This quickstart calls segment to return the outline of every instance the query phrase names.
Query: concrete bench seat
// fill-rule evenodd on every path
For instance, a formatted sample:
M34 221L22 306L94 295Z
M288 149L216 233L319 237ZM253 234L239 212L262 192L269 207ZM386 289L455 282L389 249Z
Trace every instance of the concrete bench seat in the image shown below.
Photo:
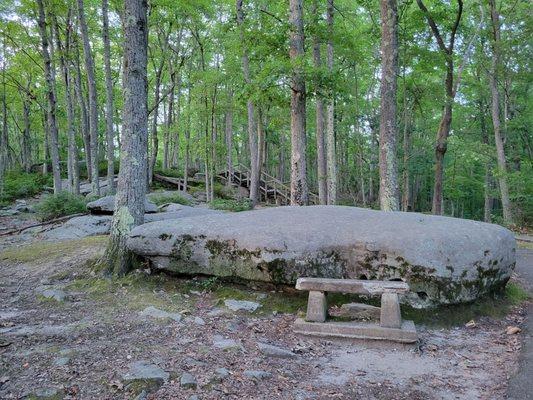
M309 291L306 319L297 319L295 326L295 332L309 335L320 336L346 337L351 338L388 340L408 343L417 342L416 329L412 321L402 321L398 294L404 294L409 292L409 287L405 282L397 281L377 281L345 279L312 278L298 278L295 289ZM379 324L349 322L326 322L328 310L327 299L327 292L335 292L366 295L370 296L381 295L380 320Z

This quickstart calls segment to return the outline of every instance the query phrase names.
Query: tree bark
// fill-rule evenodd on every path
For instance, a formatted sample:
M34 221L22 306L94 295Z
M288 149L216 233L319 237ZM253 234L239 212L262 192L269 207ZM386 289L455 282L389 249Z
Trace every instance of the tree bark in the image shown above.
M70 73L70 69L67 61L70 55L70 43L72 30L71 23L71 10L69 9L67 14L65 46L63 46L59 33L59 28L56 17L53 18L55 29L57 48L59 52L61 69L65 86L65 101L67 112L67 133L68 147L67 174L68 188L71 193L78 194L80 190L79 177L78 158L75 134L74 112L72 96Z
M445 57L446 63L445 94L445 103L437 134L435 150L435 155L436 159L432 208L432 213L438 215L443 214L443 190L444 168L444 159L447 148L447 141L450 131L452 116L453 104L455 95L454 84L454 72L453 55L456 33L461 19L463 8L463 0L457 0L458 4L458 9L455 21L450 34L448 46L446 45L436 24L422 0L416 0L419 7L424 14L440 50Z
M109 242L105 255L106 263L110 272L117 275L125 274L132 266L135 256L126 248L126 240L132 228L142 223L144 219L144 207L146 186L148 126L147 87L147 45L148 39L147 0L129 0L124 2L124 14L122 20L124 35L124 53L123 92L124 100L120 167L114 213Z
M163 152L163 170L169 169L170 165L169 161L170 159L170 142L172 126L173 122L174 104L174 86L175 74L171 71L171 87L169 95L167 115L166 116L164 137ZM179 91L179 85L178 88Z
M31 122L30 118L31 108L31 101L28 94L22 94L23 98L23 113L24 127L22 141L22 162L24 171L28 173L31 171L31 166L32 162L31 158ZM28 87L29 90L29 84Z
M46 19L43 0L37 0L39 12L38 22L42 45L42 53L44 61L45 77L47 85L47 92L48 106L47 119L49 128L50 138L49 142L52 165L54 186L54 193L58 194L62 189L59 159L59 154L58 131L56 117L56 105L55 82L55 77L52 71L51 60L49 50L49 43L48 34L46 26Z
M322 97L321 88L317 82L316 97L316 135L317 157L317 176L319 201L321 205L327 205L327 167L324 128L325 127L324 102ZM316 33L313 39L313 57L314 65L317 70L320 70L321 64L320 39ZM315 24L318 24L319 19L318 0L313 0L313 14L315 18Z
M379 197L381 210L388 211L399 211L399 194L397 176L396 148L398 132L396 117L397 107L397 76L399 72L398 67L398 13L396 0L381 0L381 26L382 30L381 47L382 68L381 81L380 144L379 162L380 180L380 186Z
M255 206L259 200L259 182L260 176L257 169L258 167L258 141L254 119L254 105L249 95L248 97L247 104L247 128L249 144L250 158L250 168L251 172L250 181L250 200L252 201L252 205ZM243 25L244 21L243 4L243 0L237 0L236 3L237 23L240 29L241 41L243 44L243 50L242 59L243 73L245 82L250 90L251 80L249 68L249 60L247 47L244 43L244 30Z
M507 179L507 170L504 144L501 131L500 112L500 98L497 84L498 82L498 73L500 53L500 31L499 14L494 0L489 0L491 12L492 32L492 46L493 54L490 75L490 86L492 98L492 117L495 142L497 152L498 172L498 180L501 198L504 224L509 225L513 223L513 219Z
M82 137L84 143L85 161L87 176L90 181L92 174L92 157L90 141L89 125L86 102L83 92L81 71L79 55L79 49L76 41L76 62L75 66L76 72L74 75L75 93L78 100L78 104L80 111L80 122Z
M328 175L327 186L328 205L335 205L337 201L337 170L336 147L336 143L334 123L334 94L331 89L327 105L326 116L327 163ZM331 75L333 74L333 29L334 7L334 0L328 0L327 7L327 20L328 32L327 55L327 64L328 70Z
M292 74L290 83L291 89L291 199L291 205L308 205L308 199L307 172L306 159L306 91L304 74L302 64L304 53L304 37L302 0L290 0L290 12L289 16L290 36L290 49L289 53L292 66Z
M104 48L104 65L105 75L106 97L106 107L105 111L106 125L106 145L107 167L107 180L108 194L114 194L115 190L114 173L114 143L113 120L114 113L113 98L113 88L111 64L108 11L108 0L102 0L102 11L103 23L102 32Z
M92 55L88 30L84 9L84 0L77 0L78 8L78 16L84 51L84 55L87 77L87 81L89 96L89 129L90 137L91 159L92 163L91 170L91 176L92 192L98 196L100 196L99 174L98 165L98 121L97 98L97 94L93 55Z
M233 173L233 92L230 88L228 95L228 108L226 109L225 120L225 129L226 149L227 155L226 159L228 175L227 183L228 187L232 185Z

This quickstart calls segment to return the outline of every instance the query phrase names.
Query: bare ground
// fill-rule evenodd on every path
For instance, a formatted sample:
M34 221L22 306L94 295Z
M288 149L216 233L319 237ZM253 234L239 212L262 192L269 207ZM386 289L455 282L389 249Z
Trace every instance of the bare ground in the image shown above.
M409 347L357 342L336 342L295 336L291 329L297 309L303 310L302 297L265 288L244 288L211 280L193 280L154 274L148 270L136 272L123 279L110 281L93 271L90 261L102 254L106 238L95 237L74 241L50 243L43 242L14 246L14 240L0 255L0 399L37 398L62 399L196 399L249 399L501 399L505 397L508 378L516 371L521 335L506 335L505 327L519 325L524 317L523 308L515 307L502 319L481 318L470 328L464 326L442 329L420 326L420 344ZM169 373L169 379L161 385L150 388L137 384L126 384L122 378L134 361L145 361ZM233 312L224 307L223 298L244 298L262 303L262 307L254 313ZM258 343L266 343L295 352L295 358L278 358L265 355L258 349ZM140 314L147 306L184 315L180 323L170 319L157 319ZM180 378L185 371L191 373L197 381L197 389L181 387ZM45 289L59 290L67 296L62 302L45 298L40 293ZM214 346L215 334L235 341L237 347L225 349ZM272 374L263 378L250 378L244 372L248 370L259 370ZM217 379L216 368L226 368L229 376Z

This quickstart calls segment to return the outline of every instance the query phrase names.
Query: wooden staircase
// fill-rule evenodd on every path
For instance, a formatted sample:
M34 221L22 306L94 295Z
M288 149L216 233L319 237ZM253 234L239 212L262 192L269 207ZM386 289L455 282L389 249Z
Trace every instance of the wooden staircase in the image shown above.
M261 170L259 186L260 201L267 202L272 202L279 205L286 205L290 204L290 187L278 179ZM226 170L216 175L227 184L229 178L233 184L249 189L251 181L251 172L249 168L241 164L240 164L231 171ZM317 195L313 193L309 193L309 204L319 204L319 200Z

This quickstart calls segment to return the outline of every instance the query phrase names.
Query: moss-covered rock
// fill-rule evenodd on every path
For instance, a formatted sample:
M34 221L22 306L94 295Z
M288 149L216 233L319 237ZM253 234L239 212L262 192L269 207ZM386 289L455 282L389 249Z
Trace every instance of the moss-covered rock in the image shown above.
M515 262L515 243L513 233L497 225L452 218L411 213L385 212L350 207L314 206L310 207L279 207L227 215L210 215L181 219L178 223L170 221L154 222L137 227L131 233L127 246L137 254L149 258L155 267L178 273L210 275L292 285L300 276L315 277L395 280L408 281L412 292L402 300L416 307L430 307L435 305L468 302L490 292L503 288L509 278Z

